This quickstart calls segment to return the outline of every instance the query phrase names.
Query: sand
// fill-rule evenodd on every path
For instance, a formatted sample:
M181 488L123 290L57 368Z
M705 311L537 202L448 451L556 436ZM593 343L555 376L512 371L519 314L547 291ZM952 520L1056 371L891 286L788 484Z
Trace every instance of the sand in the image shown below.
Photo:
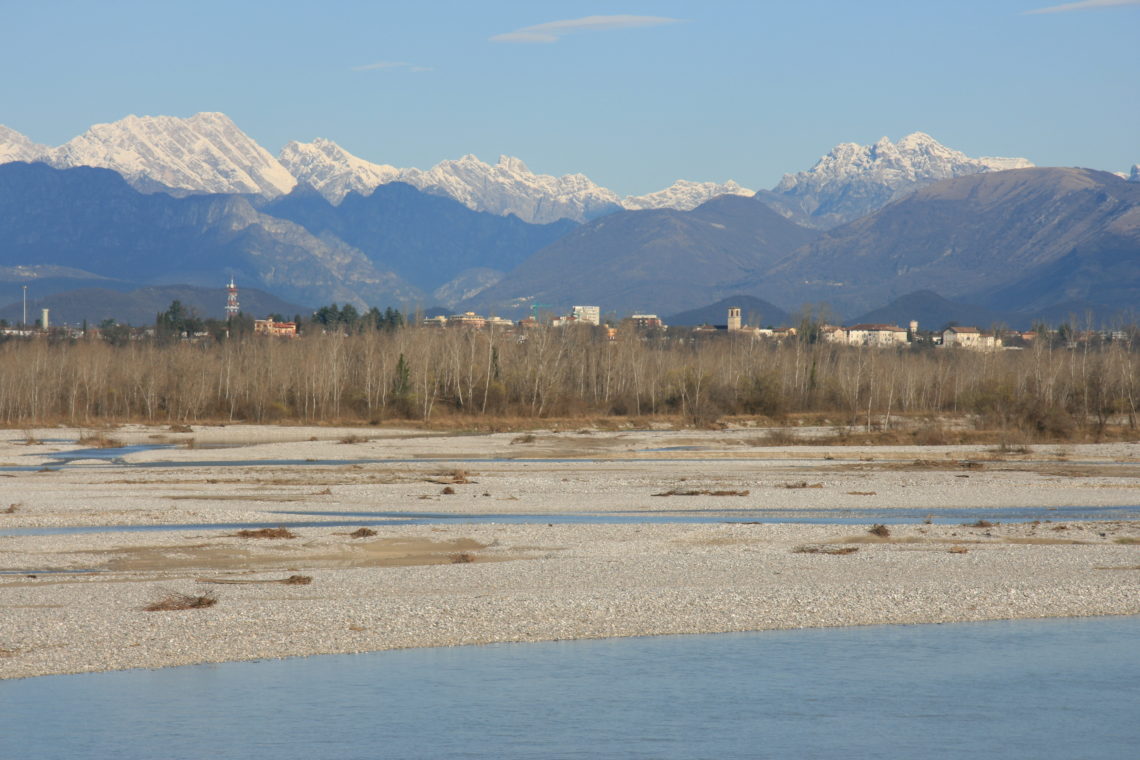
M1140 444L1038 446L1015 452L986 447L767 446L756 430L569 432L474 435L367 429L196 426L190 433L130 426L107 433L125 444L170 443L171 447L123 454L118 461L83 459L63 465L81 430L11 431L0 439L0 678L429 646L786 628L1140 613L1140 523L1133 508L1113 522L1048 516L1051 507L1136 507L1140 502ZM920 515L950 508L965 510L961 523L891 525L887 537L871 535L868 514ZM970 527L970 512L995 508L1043 507L1039 522ZM156 612L144 608L170 594L214 597L210 607ZM243 538L238 531L298 521L291 538ZM167 525L166 530L47 533L46 528ZM635 515L672 520L697 517L708 522L598 522ZM422 513L452 516L454 521L408 524L403 518ZM821 524L784 524L773 520L794 515L819 517ZM293 575L311 579L303 584L282 583ZM352 535L363 523L376 535ZM498 521L465 522L491 513ZM566 515L593 515L567 524Z

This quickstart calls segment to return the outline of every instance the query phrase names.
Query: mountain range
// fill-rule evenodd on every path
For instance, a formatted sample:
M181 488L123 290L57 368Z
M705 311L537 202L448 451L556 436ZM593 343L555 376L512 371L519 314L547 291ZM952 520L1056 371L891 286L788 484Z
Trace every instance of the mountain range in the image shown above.
M1025 159L971 158L921 133L868 145L840 144L807 171L786 176L774 189L754 193L737 185L680 181L659 192L625 199L579 175L536 175L519 159L503 156L493 167L470 155L423 171L370 163L325 140L289 143L275 159L220 113L189 117L132 117L95 128L55 149L0 126L0 283L30 282L39 297L69 289L118 291L171 284L218 288L230 277L295 304L347 303L412 308L435 305L518 315L534 305L562 308L589 302L620 314L640 310L670 315L740 295L765 300L760 319L826 301L838 316L871 313L888 302L912 309L927 290L946 302L941 311L1012 322L1090 311L1102 318L1133 307L1140 289L1140 167L1129 177L1086 169L1034 168Z

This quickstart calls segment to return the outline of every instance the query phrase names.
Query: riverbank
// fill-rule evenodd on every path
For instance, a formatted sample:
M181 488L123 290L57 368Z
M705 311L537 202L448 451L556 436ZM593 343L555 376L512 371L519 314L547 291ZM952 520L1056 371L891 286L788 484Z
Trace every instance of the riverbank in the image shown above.
M469 435L382 431L230 426L184 433L131 427L113 432L122 443L170 446L123 453L95 449L75 459L77 431L55 430L10 435L0 452L0 678L425 646L810 627L1140 613L1140 521L1051 520L1049 508L1134 507L1140 502L1140 445L1128 443L1032 447L1009 452L989 447L773 447L751 430L588 432ZM1041 520L1023 523L935 520L942 509L983 510L998 507L1041 507ZM886 536L869 533L872 524L837 524L867 514L931 512L931 523L888 524ZM212 606L168 612L143 609L173 594L216 599ZM166 531L18 534L68 526L168 526ZM775 523L754 518L764 514L834 514L833 524ZM302 521L285 539L238 535L240 530ZM423 524L399 524L420 513L472 521L423 518ZM647 521L607 525L596 520L640 517ZM487 515L530 523L487 522Z

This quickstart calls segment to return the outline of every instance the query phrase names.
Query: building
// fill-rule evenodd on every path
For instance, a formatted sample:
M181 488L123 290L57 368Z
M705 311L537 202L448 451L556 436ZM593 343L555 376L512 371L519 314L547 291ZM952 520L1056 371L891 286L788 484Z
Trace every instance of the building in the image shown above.
M879 324L860 324L845 328L848 345L859 346L886 347L907 344L907 331L897 325Z
M295 337L298 335L297 330L297 326L295 322L278 322L271 319L265 319L261 320L254 320L254 335L265 335L279 337Z
M665 326L656 314L633 314L630 318L636 328L642 329L657 328L664 328Z
M454 315L448 319L448 326L466 327L476 329L482 329L486 324L486 318L469 311L459 315Z
M727 330L733 332L741 330L742 325L741 314L741 309L738 307L728 307L727 322Z
M951 326L942 332L942 345L946 347L955 347L979 350L992 350L1002 346L1001 339L992 333L983 332L979 328L971 326Z
M590 324L596 326L600 325L600 306L573 306L571 314L574 319L580 324Z

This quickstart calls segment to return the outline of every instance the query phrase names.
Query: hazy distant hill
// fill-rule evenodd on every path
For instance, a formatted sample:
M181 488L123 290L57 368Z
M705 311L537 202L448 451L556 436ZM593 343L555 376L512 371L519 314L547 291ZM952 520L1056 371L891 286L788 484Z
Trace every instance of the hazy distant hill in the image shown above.
M1140 186L1108 173L1085 169L1039 168L981 174L937 182L867 217L831 231L771 269L757 274L749 291L784 302L829 302L841 313L858 313L917 290L930 289L950 298L1004 311L1043 309L1058 302L1084 299L1106 308L1123 308L1135 303L1140 289Z
M534 302L561 309L576 304L598 304L621 313L649 310L660 314L693 308L741 291L739 282L758 270L769 267L796 248L819 234L790 222L750 198L729 195L716 198L691 211L658 210L621 212L590 222L532 256L501 281L467 303L473 307L492 307L504 314Z
M727 312L730 307L741 308L742 324L761 327L771 326L776 327L794 324L795 320L789 313L765 300L747 295L735 295L704 307L681 312L664 317L665 324L672 326L696 326L704 324L719 325L727 325Z
M410 283L426 291L432 291L461 276L469 270L480 268L504 272L514 268L535 252L567 234L577 226L574 222L563 220L547 224L529 224L516 217L473 211L454 199L427 194L401 182L378 186L369 196L350 192L338 206L312 191L296 191L265 206L263 212L298 223L317 236L333 235L365 253L378 268L392 271Z
M989 327L996 324L1025 329L1030 326L1028 318L1012 312L1005 312L974 305L953 302L930 290L924 290L907 294L881 307L846 320L845 324L895 324L905 328L910 320L917 320L921 330L938 330L952 322L966 326Z
M42 308L50 308L50 323L57 325L65 324L79 325L85 320L92 326L110 317L121 323L139 326L152 325L158 313L167 309L173 301L177 300L203 318L223 318L226 299L225 289L174 285L147 287L125 292L103 288L85 288L28 299L28 321L33 323L40 318ZM248 288L239 291L242 313L261 319L272 312L291 319L297 314L308 315L313 309L283 300L259 290ZM17 301L0 306L0 317L14 324L21 320L23 302Z

